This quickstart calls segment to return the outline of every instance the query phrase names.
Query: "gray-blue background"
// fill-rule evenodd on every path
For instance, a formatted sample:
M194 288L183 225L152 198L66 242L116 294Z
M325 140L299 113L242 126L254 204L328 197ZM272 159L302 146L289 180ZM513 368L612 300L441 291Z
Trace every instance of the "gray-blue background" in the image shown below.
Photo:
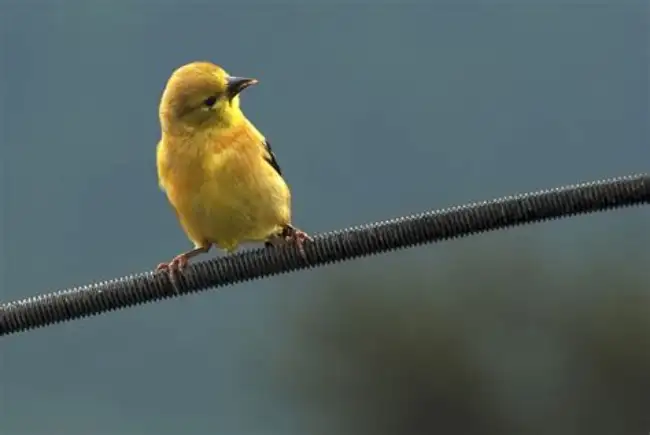
M544 2L406 5L232 4L176 1L0 1L0 143L2 167L2 236L0 300L4 301L145 270L190 246L156 184L154 152L158 136L157 104L164 82L175 67L193 60L212 60L236 75L257 77L262 83L244 94L243 109L270 139L293 191L295 224L315 233L425 210L524 191L649 170L649 13L646 2L573 3ZM518 229L260 281L8 337L0 342L0 434L175 434L428 433L437 430L459 433L582 433L620 433L649 429L650 401L650 230L648 209L632 209Z

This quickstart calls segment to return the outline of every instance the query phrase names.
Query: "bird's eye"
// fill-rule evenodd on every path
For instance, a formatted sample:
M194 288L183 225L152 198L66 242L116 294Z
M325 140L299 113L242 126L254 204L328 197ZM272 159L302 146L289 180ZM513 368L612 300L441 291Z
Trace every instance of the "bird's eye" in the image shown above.
M216 102L217 98L214 96L210 96L204 100L204 105L208 107L212 107Z

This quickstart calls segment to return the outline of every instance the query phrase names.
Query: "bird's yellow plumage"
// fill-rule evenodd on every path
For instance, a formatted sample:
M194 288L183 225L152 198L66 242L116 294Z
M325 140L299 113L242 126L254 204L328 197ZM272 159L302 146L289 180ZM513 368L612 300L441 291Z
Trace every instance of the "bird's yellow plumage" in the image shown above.
M291 225L291 195L268 141L245 116L240 108L239 92L258 81L229 76L221 67L208 62L194 62L181 67L172 74L163 93L159 111L162 134L157 149L157 167L160 186L166 193L186 234L195 245L195 249L179 255L169 263L162 263L159 268L183 267L189 258L202 252L207 252L213 243L231 253L243 242L263 241L269 243L285 240L295 241L300 248L308 236Z

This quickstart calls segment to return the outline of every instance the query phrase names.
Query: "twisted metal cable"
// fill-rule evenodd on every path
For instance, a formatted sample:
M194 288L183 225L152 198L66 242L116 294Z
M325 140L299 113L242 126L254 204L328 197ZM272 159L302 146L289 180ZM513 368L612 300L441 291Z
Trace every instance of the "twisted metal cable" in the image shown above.
M293 246L251 250L202 262L191 263L181 274L172 276L165 272L149 272L33 297L0 305L0 336L71 320L180 295L302 269L309 268L408 247L531 223L635 205L648 204L650 200L650 175L640 174L524 194L420 214L314 236L314 242L305 244L306 262Z

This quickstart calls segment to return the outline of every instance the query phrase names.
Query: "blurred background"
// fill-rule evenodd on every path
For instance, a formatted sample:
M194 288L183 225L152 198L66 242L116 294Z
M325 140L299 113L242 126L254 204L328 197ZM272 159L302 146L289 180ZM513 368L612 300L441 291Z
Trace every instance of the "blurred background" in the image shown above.
M190 246L156 182L154 152L159 133L156 105L170 72L185 62L206 59L222 64L232 74L257 77L261 84L243 95L243 108L271 141L293 191L295 224L316 233L465 202L649 170L649 9L646 1L562 2L477 2L413 4L237 3L171 1L0 1L0 116L2 188L1 302L150 269ZM465 239L249 283L2 338L0 346L0 434L396 434L452 433L475 434L647 434L650 426L650 213L647 207L564 220Z

